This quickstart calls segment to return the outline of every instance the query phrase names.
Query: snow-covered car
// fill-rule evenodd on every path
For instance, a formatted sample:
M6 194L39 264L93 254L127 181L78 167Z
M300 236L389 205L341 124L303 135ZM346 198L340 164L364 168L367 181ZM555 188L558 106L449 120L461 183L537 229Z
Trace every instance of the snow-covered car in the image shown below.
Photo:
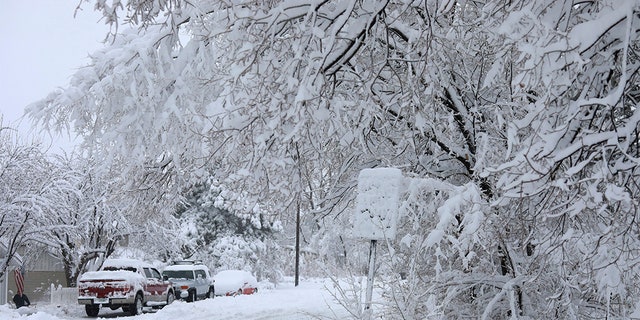
M107 259L99 271L86 272L78 279L78 303L85 306L86 316L97 317L101 307L108 307L113 310L120 308L132 315L142 314L143 306L158 307L172 303L175 298L172 284L161 276L160 272L151 265L141 261L132 259Z
M250 272L241 270L226 270L218 273L213 277L216 285L216 295L224 295L228 296L242 294L252 294L257 292L258 290L257 286L258 284L256 279Z
M173 283L176 298L182 299L188 302L193 302L199 299L210 298L214 298L215 294L214 280L210 275L208 267L204 265L201 261L185 260L181 261L174 261L173 264L168 266L163 270L162 275Z

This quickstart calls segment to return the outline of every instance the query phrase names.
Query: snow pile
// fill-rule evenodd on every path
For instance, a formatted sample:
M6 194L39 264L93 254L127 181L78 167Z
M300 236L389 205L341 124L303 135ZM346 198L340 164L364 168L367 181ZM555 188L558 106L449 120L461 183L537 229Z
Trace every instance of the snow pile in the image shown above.
M16 310L8 304L0 305L0 320L20 319L39 320L61 320L57 317L45 312L39 312L33 308L25 307Z

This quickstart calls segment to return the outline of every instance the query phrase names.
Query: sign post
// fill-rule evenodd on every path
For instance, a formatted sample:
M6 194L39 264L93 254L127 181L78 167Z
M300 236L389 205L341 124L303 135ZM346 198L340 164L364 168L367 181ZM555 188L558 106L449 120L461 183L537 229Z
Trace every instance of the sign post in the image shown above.
M376 250L377 240L371 240L370 243L369 261L369 265L367 281L367 285L365 301L365 305L364 309L366 318L370 320L372 312L371 307L373 289L373 285L375 274L375 270Z
M394 239L396 234L399 197L403 178L401 170L394 168L361 169L358 180L357 206L353 221L353 236L370 240L369 265L364 311L365 318L370 319L373 313L371 309L376 265L377 240Z

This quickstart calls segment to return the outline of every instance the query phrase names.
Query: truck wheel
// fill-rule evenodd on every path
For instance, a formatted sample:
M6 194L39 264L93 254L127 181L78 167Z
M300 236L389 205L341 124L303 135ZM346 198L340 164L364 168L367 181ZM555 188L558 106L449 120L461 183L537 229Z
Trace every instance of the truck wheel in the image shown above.
M87 316L92 317L97 317L100 309L100 305L96 304L92 304L90 305L85 305L85 309Z
M215 297L215 292L214 287L210 287L208 292L207 294L207 298L210 299L214 299Z
M134 302L129 308L130 315L132 315L133 316L142 314L143 308L143 303L142 296L141 294L137 294Z
M175 298L175 296L173 292L168 292L167 297L166 305L168 305L174 302Z
M191 290L190 292L189 290L189 295L187 299L187 302L195 302L197 299L197 295L195 290Z

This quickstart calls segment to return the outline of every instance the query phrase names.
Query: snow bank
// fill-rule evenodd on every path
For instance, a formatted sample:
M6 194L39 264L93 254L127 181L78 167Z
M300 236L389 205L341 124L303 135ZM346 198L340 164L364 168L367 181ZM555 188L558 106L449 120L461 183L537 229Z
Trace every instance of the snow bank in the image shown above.
M49 313L43 312L31 307L24 307L17 309L12 308L8 303L4 305L0 305L0 320L20 319L37 320L63 320Z

